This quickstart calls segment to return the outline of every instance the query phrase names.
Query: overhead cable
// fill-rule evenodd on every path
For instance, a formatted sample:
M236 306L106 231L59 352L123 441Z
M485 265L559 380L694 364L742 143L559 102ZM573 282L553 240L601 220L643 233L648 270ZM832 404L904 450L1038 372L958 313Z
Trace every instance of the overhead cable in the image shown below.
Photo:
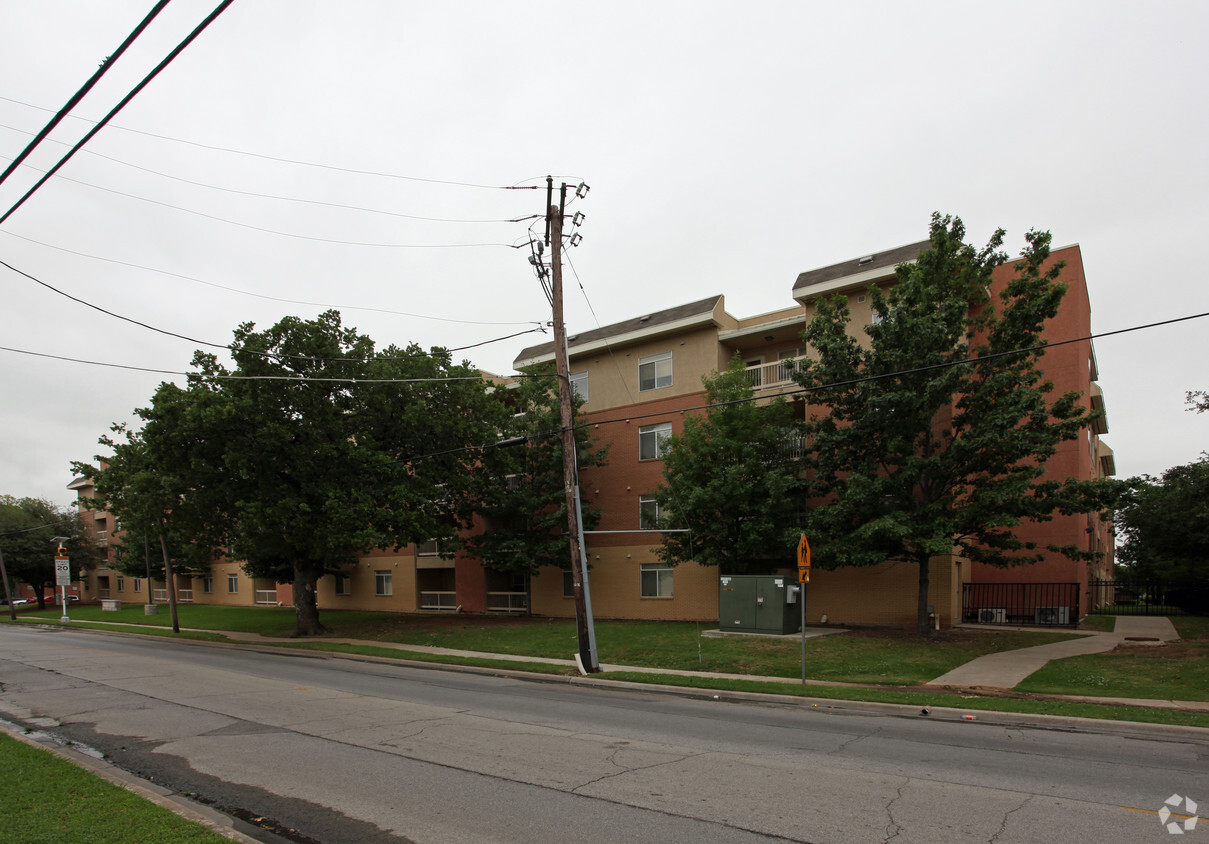
M93 74L52 117L0 175L1 185L92 88L163 9L169 0L159 0L147 15L110 56L106 57Z
M233 2L233 0L224 0L153 69L99 122L74 146L32 187L11 207L0 218L0 226L18 209L81 148L90 140L165 68Z
M2 234L50 249L85 258L146 271L184 280L247 296L276 302L329 309L364 311L465 325L513 326L541 324L536 321L486 321L459 319L399 311L391 309L297 300L257 293L182 274L112 258L87 253L44 242L8 231L0 231Z

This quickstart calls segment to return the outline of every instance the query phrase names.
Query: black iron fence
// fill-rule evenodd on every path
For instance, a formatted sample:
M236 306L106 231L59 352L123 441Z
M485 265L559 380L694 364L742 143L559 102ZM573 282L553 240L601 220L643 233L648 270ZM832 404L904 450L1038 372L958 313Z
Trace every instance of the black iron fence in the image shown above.
M965 583L962 594L962 622L995 625L1075 625L1080 620L1079 583Z
M1209 591L1203 583L1184 583L1169 585L1158 579L1125 583L1118 581L1091 581L1091 606L1089 611L1094 614L1151 616L1192 615L1209 615Z

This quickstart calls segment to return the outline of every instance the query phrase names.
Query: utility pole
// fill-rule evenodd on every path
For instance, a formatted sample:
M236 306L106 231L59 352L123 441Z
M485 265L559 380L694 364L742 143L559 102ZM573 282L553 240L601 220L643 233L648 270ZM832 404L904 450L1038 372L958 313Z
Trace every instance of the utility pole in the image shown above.
M551 294L553 317L554 351L559 398L565 497L567 510L573 586L579 648L578 654L581 670L588 674L600 671L596 650L580 504L577 460L566 332L563 318L562 251L562 236L567 185L562 183L558 206L552 204L552 179L548 178L548 237L551 250Z

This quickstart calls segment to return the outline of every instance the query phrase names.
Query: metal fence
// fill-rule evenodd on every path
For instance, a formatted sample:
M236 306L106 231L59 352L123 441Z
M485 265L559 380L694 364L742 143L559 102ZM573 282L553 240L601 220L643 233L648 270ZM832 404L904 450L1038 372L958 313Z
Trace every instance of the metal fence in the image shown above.
M1166 588L1161 580L1153 579L1127 585L1115 580L1090 581L1091 597L1090 614L1148 616L1164 616L1198 614L1198 607L1203 607L1204 601L1190 599L1203 599L1203 596L1192 594L1196 590Z
M962 622L995 625L1039 625L1056 626L1077 624L1080 618L1079 583L968 583L963 585L962 600Z

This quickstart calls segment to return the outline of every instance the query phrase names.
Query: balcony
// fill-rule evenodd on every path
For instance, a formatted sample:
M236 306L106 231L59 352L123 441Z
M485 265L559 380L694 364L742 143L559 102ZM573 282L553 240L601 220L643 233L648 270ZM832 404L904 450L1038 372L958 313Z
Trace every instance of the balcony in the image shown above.
M746 367L746 375L755 392L774 389L778 390L796 385L791 376L793 362L803 358L793 358L759 364Z
M528 592L487 592L487 612L524 613L528 612Z
M106 547L108 544L108 530L98 530L95 535L95 540L97 547Z
M456 601L456 593L453 591L422 591L419 593L420 601L420 608L428 610L455 611L457 606Z

